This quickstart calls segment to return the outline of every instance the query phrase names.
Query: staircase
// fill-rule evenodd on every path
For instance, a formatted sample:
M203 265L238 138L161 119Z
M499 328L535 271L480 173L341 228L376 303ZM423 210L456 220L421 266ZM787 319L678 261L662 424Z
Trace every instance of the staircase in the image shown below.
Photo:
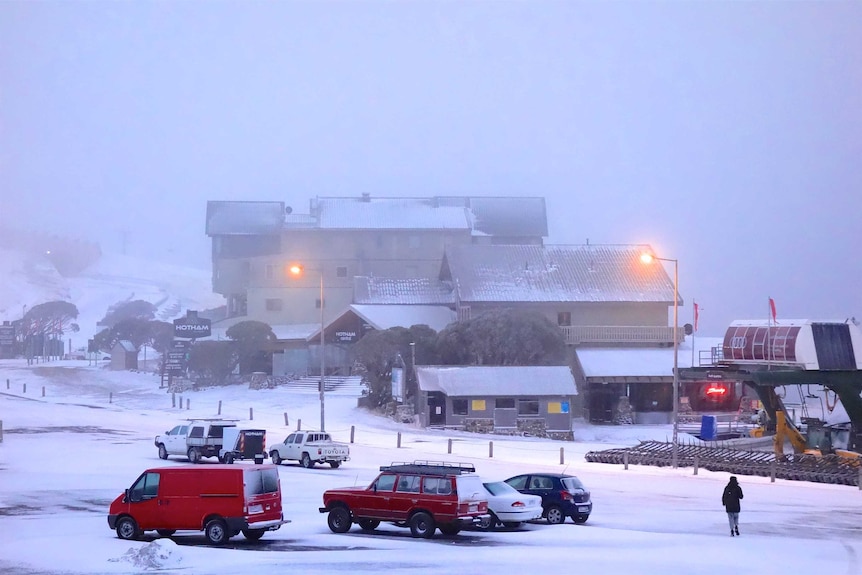
M330 375L325 377L325 393L345 396L358 397L362 396L365 388L362 384L361 376L344 376ZM284 387L290 389L319 392L320 376L304 376L295 378L275 376L276 384L280 387Z

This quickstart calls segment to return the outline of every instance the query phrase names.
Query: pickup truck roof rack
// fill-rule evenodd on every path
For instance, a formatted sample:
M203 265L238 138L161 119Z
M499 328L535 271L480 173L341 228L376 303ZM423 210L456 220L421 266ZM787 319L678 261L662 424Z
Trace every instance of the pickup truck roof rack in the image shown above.
M474 464L436 461L417 460L412 462L394 462L389 465L380 467L380 471L405 472L440 475L460 475L466 473L475 473L475 468Z

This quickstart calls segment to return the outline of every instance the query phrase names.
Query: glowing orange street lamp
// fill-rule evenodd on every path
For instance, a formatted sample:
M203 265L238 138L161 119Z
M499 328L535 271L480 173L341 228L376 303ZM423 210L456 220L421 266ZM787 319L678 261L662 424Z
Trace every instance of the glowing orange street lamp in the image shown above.
M674 289L673 314L674 318L673 333L673 407L672 468L678 468L678 453L679 449L678 440L679 416L678 406L679 400L678 357L679 342L678 335L678 259L660 258L649 252L643 252L640 257L641 261L645 264L652 264L655 260L673 262L674 266Z
M320 431L325 431L325 384L324 380L325 372L325 359L324 318L324 282L322 270L310 270L313 271L318 271L320 280L319 287L320 292L319 296L320 300L320 384L319 389L320 411ZM301 264L289 264L288 271L292 276L301 277L307 271Z

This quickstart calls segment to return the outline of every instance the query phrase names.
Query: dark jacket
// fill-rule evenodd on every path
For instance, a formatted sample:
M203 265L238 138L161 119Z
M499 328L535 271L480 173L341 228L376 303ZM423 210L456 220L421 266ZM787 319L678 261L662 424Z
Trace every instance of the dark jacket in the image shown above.
M731 477L729 482L724 489L722 497L722 503L725 507L727 513L739 513L741 509L740 500L743 499L743 492L735 477Z

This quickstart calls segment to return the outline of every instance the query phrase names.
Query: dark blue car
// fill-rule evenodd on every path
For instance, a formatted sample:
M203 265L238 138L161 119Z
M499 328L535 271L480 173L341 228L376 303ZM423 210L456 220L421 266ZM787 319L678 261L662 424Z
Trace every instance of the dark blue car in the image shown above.
M566 517L570 517L576 523L581 524L586 522L592 510L591 494L576 476L556 473L534 473L519 475L510 478L504 481L520 492L526 494L539 495L542 499L543 515L550 524L559 524L564 522Z

